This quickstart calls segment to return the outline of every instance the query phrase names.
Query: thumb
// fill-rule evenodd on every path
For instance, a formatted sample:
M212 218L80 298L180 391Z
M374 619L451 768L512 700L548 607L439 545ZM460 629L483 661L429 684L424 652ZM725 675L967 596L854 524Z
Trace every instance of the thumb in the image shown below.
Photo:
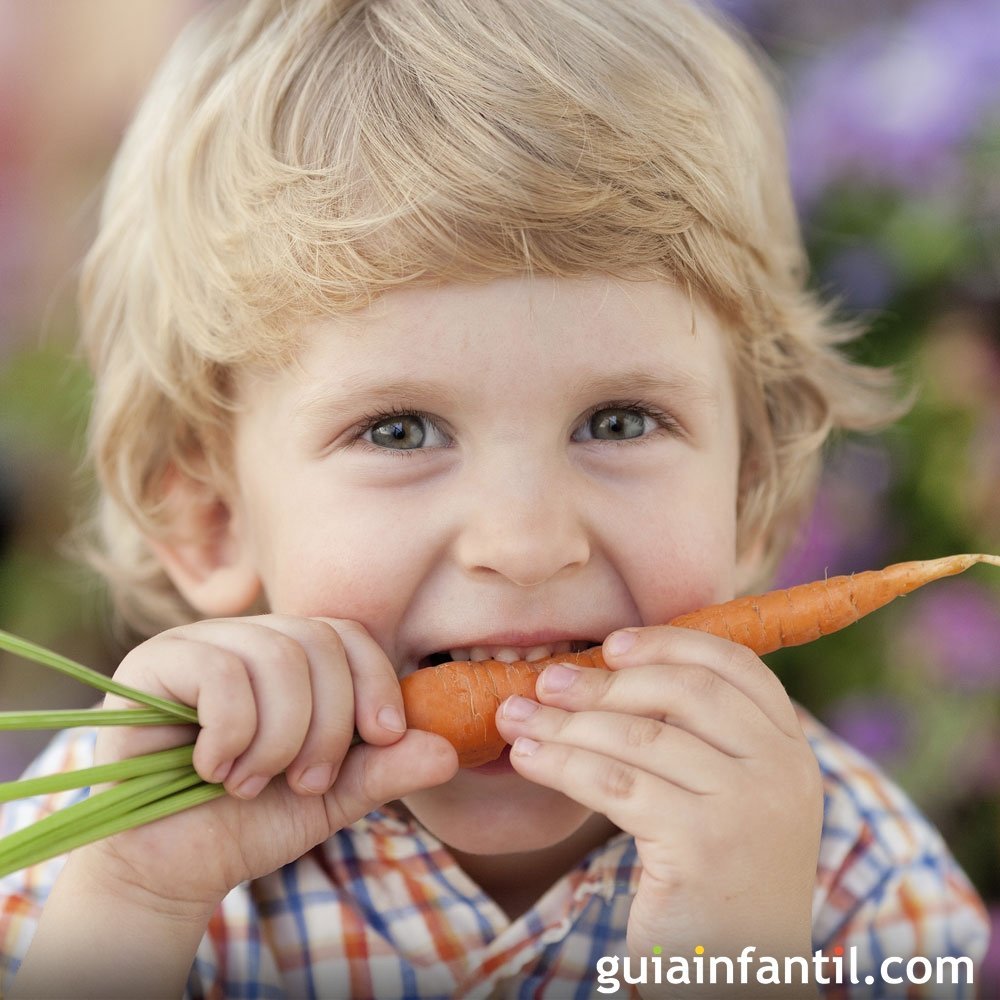
M442 737L418 730L408 730L398 741L388 746L359 745L351 749L345 758L334 784L324 797L332 831L339 829L356 821L386 803L417 791L440 785L454 777L458 770L458 759L454 748Z

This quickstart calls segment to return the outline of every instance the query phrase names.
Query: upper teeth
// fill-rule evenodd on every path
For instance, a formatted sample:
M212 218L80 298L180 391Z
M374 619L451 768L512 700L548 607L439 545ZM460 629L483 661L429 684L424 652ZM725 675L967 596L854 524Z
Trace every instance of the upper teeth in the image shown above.
M452 660L478 662L491 659L506 662L513 662L518 660L535 661L551 655L572 652L575 645L581 645L568 640L562 640L557 642L529 647L495 646L478 646L450 649L448 654Z

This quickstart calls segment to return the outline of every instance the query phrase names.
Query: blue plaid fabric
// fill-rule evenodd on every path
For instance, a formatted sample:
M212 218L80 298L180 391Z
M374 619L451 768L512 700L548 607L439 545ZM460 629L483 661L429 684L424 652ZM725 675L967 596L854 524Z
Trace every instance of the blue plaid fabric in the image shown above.
M628 911L639 873L634 842L626 834L616 836L554 885L529 911L513 921L460 869L445 847L412 820L385 809L346 829L289 866L231 892L211 920L190 974L189 996L212 998L533 998L588 998L596 996L596 964L599 957L624 953ZM863 981L888 956L970 956L978 967L987 946L988 926L982 903L939 836L905 795L872 765L801 710L801 721L822 769L826 790L824 827L813 906L813 946L829 955L854 955L861 982L820 986L823 997L848 1000L902 997L929 1000L972 1000L976 987L929 983L923 986ZM16 972L62 860L55 859L0 880L0 968L6 978ZM36 774L87 766L92 755L94 733L80 730L59 735L28 772ZM10 803L0 814L0 833L11 832L80 797L80 792Z

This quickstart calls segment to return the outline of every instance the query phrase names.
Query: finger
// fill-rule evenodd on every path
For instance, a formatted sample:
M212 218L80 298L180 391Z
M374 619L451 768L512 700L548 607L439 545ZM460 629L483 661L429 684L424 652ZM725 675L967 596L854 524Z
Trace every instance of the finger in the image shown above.
M758 705L709 667L689 663L672 663L660 665L641 665L612 672L573 667L568 664L554 664L543 671L535 685L539 701L573 711L598 710L651 718L671 723L731 757L750 757L758 754L776 735L775 726Z
M376 745L384 745L396 741L406 729L403 710L402 697L395 668L381 647L359 622L346 620L324 619L336 628L347 655L347 662L353 679L354 701L354 721L363 740Z
M734 766L733 759L685 730L645 716L602 711L566 711L516 696L506 700L498 710L497 723L500 733L511 743L523 736L547 744L556 744L584 749L641 769L686 791L701 795L717 792L731 779Z
M137 647L123 659L116 677L131 685L194 707L199 719L193 762L200 776L208 781L221 781L226 777L236 757L251 744L257 729L257 713L254 693L242 658L232 651L193 638L180 630L171 630ZM119 730L110 735L106 745L113 756L127 742L129 756L177 745L192 739L192 727L152 727L142 733Z
M617 826L637 838L646 840L663 839L663 816L685 816L704 799L637 767L589 750L556 743L547 745L522 736L511 746L510 763L523 777L562 793L589 809L605 816Z
M235 760L225 780L226 790L240 798L254 798L273 776L283 771L299 752L310 723L312 711L311 674L307 655L301 644L270 625L262 624L267 618L205 621L190 626L187 633L238 657L251 687L256 714L256 729L246 749ZM237 679L232 677L233 687L238 685Z
M328 790L351 743L354 732L354 706L352 681L345 650L337 632L327 621L289 616L270 615L258 620L263 624L295 641L302 649L306 658L311 699L311 712L302 742L294 758L285 768L286 778L293 790L307 794L322 794Z
M454 777L458 770L458 759L453 747L441 737L417 730L408 730L397 742L388 746L359 745L349 752L334 784L325 797L331 830L339 829L356 821L387 802L442 784Z
M713 635L690 629L667 626L652 626L640 628L619 630L605 640L602 650L606 662L612 671L625 667L655 662L700 664L714 671L749 698L777 727L791 737L801 738L801 725L785 689L774 673L748 648ZM620 636L632 638L631 644L621 650L619 643Z

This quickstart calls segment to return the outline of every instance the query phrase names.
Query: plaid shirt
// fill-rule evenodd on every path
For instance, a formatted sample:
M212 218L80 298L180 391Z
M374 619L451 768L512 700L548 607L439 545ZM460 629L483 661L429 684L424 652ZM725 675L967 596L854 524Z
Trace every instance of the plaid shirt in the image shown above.
M443 845L415 823L379 811L339 833L292 864L231 892L211 920L189 977L189 996L215 998L345 997L582 998L597 996L595 962L603 955L624 954L627 917L639 874L634 841L625 834L617 835L554 885L528 912L512 921L459 867ZM820 764L825 782L825 818L813 908L813 944L827 953L855 948L861 981L886 956L970 956L978 969L989 935L983 906L937 833L887 777L801 710L800 719ZM18 967L61 862L57 859L0 880L0 973L6 980ZM34 774L86 766L92 757L93 731L60 734L29 771ZM969 986L822 986L828 998L890 997L967 998L977 995ZM9 832L83 796L74 792L11 803L0 816L0 834Z

